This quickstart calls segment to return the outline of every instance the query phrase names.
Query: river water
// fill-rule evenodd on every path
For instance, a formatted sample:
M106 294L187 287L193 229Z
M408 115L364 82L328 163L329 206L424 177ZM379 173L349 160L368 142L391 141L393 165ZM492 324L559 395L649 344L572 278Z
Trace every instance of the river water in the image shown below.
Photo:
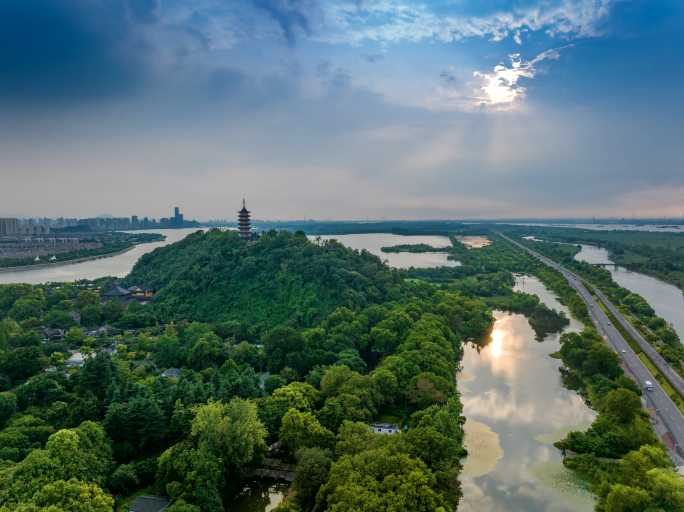
M425 244L436 248L451 247L451 242L447 236L408 236L392 234L348 234L346 235L325 235L320 237L324 239L336 239L341 243L353 249L366 250L379 257L393 267L398 268L408 268L412 266L418 268L426 268L444 266L459 266L460 262L447 259L448 254L440 252L418 253L403 252L399 253L388 253L382 252L381 248L391 246L413 244L411 245ZM310 235L311 240L317 238Z
M560 333L549 335L541 342L536 342L534 332L524 316L497 311L490 342L481 349L472 343L466 346L458 381L466 419L466 446L469 451L461 478L464 493L459 512L474 512L525 511L580 512L593 510L594 500L573 474L562 465L561 456L553 444L570 430L586 428L596 416L576 393L563 388L559 370L560 362L549 355L560 348ZM517 279L516 289L537 295L549 307L570 314L540 281L530 276ZM564 332L581 330L581 324L573 320Z
M51 267L7 272L0 273L0 284L20 283L39 284L50 282L70 282L85 279L91 280L106 276L123 277L127 275L141 256L158 248L179 241L189 234L198 231L197 227L187 229L166 229L135 231L135 233L159 233L167 236L164 241L141 244L122 254L114 256L73 264L56 265Z
M623 267L610 265L605 267L610 271L615 282L627 289L640 295L648 302L658 315L671 324L684 343L684 295L678 287L647 275L631 271ZM612 263L607 250L596 246L582 244L580 252L574 257L579 261L584 261L590 263Z
M577 229L584 229L600 231L635 231L658 232L672 232L679 233L684 232L684 222L677 224L664 225L652 224L610 224L588 223L571 224L563 223L517 223L512 222L500 224L507 224L524 226L557 227Z
M230 512L269 512L277 507L283 500L288 488L288 484L270 481L253 481L248 483L244 486L243 490L229 506Z

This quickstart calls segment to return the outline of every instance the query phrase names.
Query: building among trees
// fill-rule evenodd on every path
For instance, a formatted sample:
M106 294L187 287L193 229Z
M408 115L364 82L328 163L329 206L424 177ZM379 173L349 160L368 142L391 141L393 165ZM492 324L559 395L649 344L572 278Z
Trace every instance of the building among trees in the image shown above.
M245 240L250 239L252 235L251 226L250 211L246 209L245 199L243 197L243 205L242 209L238 213L238 229L241 237Z

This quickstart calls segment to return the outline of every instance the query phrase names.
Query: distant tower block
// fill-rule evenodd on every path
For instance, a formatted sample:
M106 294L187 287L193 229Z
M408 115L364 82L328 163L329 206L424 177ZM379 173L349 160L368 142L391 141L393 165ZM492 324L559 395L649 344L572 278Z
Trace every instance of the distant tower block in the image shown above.
M246 240L251 238L251 228L250 211L246 209L246 205L243 197L243 205L242 209L238 213L238 227L239 233L242 238Z

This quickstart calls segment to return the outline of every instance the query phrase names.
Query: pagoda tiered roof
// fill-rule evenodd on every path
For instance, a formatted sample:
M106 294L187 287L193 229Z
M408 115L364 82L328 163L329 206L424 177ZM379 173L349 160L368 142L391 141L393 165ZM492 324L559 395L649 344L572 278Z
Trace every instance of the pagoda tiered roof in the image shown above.
M247 239L251 237L251 228L250 211L246 207L246 203L243 198L243 204L242 208L238 213L238 230L242 238Z

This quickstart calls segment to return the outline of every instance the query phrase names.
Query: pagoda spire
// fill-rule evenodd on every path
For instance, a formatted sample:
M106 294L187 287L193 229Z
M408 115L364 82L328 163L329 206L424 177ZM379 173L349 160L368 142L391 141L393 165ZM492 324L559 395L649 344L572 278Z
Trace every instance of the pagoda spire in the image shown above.
M251 230L251 224L250 211L246 207L246 202L244 197L242 209L238 213L238 230L241 238L245 240L250 239L252 235Z

